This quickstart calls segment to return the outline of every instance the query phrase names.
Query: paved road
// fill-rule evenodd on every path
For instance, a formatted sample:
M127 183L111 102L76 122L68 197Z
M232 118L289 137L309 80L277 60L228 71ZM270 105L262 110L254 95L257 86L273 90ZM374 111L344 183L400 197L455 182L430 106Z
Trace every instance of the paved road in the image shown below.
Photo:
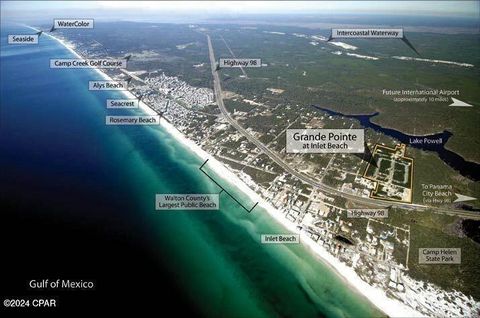
M210 36L207 35L211 67L214 83L214 91L217 104L220 110L228 122L248 140L255 145L272 160L289 173L305 183L317 188L331 195L341 196L351 201L365 205L375 207L389 207L393 206L403 208L413 208L416 210L422 210L433 209L437 212L447 214L462 216L475 219L480 219L480 214L478 213L455 209L451 209L437 208L414 204L401 203L384 201L368 198L361 197L348 193L343 192L337 189L324 184L306 175L295 170L288 164L275 152L270 149L246 130L234 119L230 115L226 109L223 100L221 82L216 67L216 61Z

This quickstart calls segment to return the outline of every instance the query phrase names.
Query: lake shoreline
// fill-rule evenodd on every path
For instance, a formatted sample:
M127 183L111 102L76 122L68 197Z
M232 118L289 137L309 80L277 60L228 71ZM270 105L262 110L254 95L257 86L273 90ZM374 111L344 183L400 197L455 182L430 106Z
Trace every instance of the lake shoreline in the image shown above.
M373 120L371 119L379 115L379 111L371 114L356 114L354 115L341 113L334 110L316 105L312 105L312 107L320 111L322 111L332 116L341 116L358 120L362 126L384 134L397 140L413 148L436 153L442 161L446 163L450 167L463 176L473 181L480 181L480 164L475 161L469 161L457 153L449 149L448 142L453 135L450 131L446 130L437 133L429 134L410 135L396 129L381 125ZM411 144L409 141L416 138L423 138L436 139L440 138L444 139L443 143L439 145L427 145L422 143L421 145Z

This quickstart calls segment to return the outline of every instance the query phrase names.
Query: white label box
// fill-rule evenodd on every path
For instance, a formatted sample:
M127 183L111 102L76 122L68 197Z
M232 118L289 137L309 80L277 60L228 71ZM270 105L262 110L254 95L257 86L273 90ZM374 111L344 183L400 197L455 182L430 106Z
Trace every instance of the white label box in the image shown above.
M89 90L126 90L128 89L128 85L127 81L113 81L100 80L96 81L89 81Z
M262 234L261 237L261 243L264 244L299 244L300 242L300 235L296 234Z
M106 125L159 125L160 123L160 116L158 115L133 116L126 115L128 116L106 116Z
M286 152L289 153L364 153L364 129L287 129L286 134Z
M127 67L127 59L50 59L50 68L69 68L73 69L84 68L114 69L119 69Z
M138 108L139 106L139 101L136 99L107 99L106 103L106 107L109 109L119 109L134 108Z
M386 209L348 209L347 212L347 217L350 218L388 218L388 210Z
M332 29L331 35L331 39L342 38L375 38L379 39L390 38L400 38L400 39L404 37L403 28L368 28L366 29Z
M219 210L219 194L156 194L155 202L156 210Z
M220 58L219 61L219 67L222 68L226 68L255 67L262 67L261 59L257 58L253 58L249 59L250 58Z
M419 261L418 259L419 264L461 264L461 248L419 248Z
M28 35L22 34L24 35L18 34L20 35L8 35L8 44L38 44L38 40L39 36L36 34L32 35Z
M54 19L54 28L57 29L93 29L94 27L94 19L85 19L61 18L57 18L59 19Z

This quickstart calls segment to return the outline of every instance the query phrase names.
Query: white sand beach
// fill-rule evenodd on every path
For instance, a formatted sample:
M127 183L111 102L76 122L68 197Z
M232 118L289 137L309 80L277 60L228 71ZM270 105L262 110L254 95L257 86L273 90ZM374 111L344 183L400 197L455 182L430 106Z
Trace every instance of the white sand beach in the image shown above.
M331 41L326 43L337 46L347 50L356 50L357 48L358 47L342 42L337 42Z
M302 243L322 261L335 271L343 281L352 287L352 289L365 297L383 312L390 317L423 317L425 316L404 304L399 301L389 298L382 289L371 286L365 282L357 275L353 269L342 263L306 235L298 231L295 225L283 217L281 213L270 204L265 201L237 176L220 162L197 145L164 119L162 117L159 124L177 140L197 155L203 161L209 158L209 168L222 177L233 186L237 188L251 198L252 201L259 202L259 206L269 213L276 221L284 226L289 232L300 234ZM54 39L63 45L74 55L79 58L82 58L71 46L56 37L46 33L43 34ZM157 112L141 101L139 104L140 109L149 115L157 115ZM106 80L114 80L99 69L94 70ZM124 91L126 98L136 98L130 91ZM39 29L31 28L37 31Z
M416 61L433 63L446 64L459 66L464 67L474 67L474 65L469 63L456 62L452 61L441 60L431 59L413 57L399 56L392 56L393 59L403 60L410 61Z
M377 57L370 56L357 54L353 53L348 53L347 51L346 55L362 59L369 60L379 60L379 58Z

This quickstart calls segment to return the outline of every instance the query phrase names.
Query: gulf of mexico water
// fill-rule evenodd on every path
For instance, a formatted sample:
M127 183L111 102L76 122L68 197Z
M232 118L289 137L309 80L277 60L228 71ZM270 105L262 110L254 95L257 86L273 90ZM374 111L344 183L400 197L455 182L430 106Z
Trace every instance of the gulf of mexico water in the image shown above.
M3 25L1 35L0 180L3 242L7 243L3 249L2 296L49 295L58 299L58 310L75 310L119 312L126 309L151 310L161 313L167 310L175 310L177 314L213 317L375 317L384 316L374 306L350 288L331 270L301 245L260 245L260 233L286 233L265 211L258 207L249 215L225 194L221 194L220 211L189 212L185 211L165 212L155 211L155 193L213 193L221 191L198 170L203 161L182 145L161 127L141 126L105 126L105 115L134 114L140 111L115 111L105 109L106 99L123 98L122 92L88 91L88 81L103 79L91 69L49 69L49 58L73 58L72 54L58 42L46 36L41 36L39 45L7 45L7 34L33 34L32 30L21 26ZM35 290L28 287L30 279L94 280L96 289L75 291ZM254 203L225 179L222 184L246 205Z

